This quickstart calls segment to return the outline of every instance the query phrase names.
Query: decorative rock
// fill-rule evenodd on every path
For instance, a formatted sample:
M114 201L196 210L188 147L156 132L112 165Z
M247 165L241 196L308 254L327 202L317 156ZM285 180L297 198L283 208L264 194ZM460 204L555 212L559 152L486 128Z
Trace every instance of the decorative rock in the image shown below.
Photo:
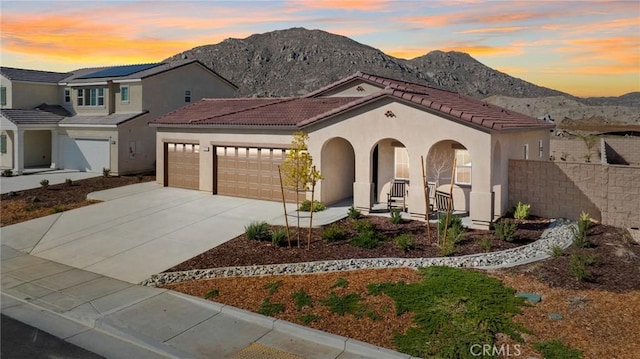
M561 320L563 319L562 315L555 313L550 313L549 316L550 319L555 320Z
M532 302L536 303L541 301L541 296L536 294L530 293L518 293L517 296L518 297L524 298L529 301Z

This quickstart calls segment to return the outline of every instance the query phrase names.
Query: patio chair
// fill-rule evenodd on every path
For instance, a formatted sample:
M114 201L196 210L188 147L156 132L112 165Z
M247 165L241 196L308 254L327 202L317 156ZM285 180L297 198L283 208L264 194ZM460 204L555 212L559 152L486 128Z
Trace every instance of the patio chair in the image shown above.
M427 190L428 206L428 211L430 212L434 212L435 210L435 198L436 186L436 182L429 182L428 180L426 190Z
M390 191L387 195L387 202L388 210L391 210L393 208L399 208L403 211L406 211L407 207L406 206L407 189L407 185L406 181L402 180L394 179L391 185Z
M448 208L450 208L453 212L453 201L452 196L448 193L441 191L436 190L434 195L435 203L435 210L439 212L446 212ZM449 203L449 207L448 206Z

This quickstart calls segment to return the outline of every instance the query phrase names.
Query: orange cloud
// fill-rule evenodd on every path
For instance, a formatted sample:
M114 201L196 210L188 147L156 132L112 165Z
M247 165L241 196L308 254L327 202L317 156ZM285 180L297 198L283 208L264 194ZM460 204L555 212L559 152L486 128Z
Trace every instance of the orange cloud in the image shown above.
M515 26L511 26L513 27L500 27L486 28L474 29L457 32L455 32L461 34L484 33L499 33L512 32L524 30L529 29L529 27Z
M516 74L525 74L530 73L530 70L525 68L515 67L496 67L495 69L501 72L506 73L511 75Z
M386 9L390 5L391 1L389 0L295 0L289 2L288 5L293 9L326 9L347 10L370 11L377 11Z
M392 49L385 51L388 54L395 57L403 59L411 59L422 56L428 53L430 51L423 48L401 48L399 49Z
M439 50L446 51L455 51L464 52L469 54L473 56L483 56L487 57L502 56L510 56L521 55L524 53L521 49L514 47L505 47L491 46L475 45L463 45L447 47L442 48Z

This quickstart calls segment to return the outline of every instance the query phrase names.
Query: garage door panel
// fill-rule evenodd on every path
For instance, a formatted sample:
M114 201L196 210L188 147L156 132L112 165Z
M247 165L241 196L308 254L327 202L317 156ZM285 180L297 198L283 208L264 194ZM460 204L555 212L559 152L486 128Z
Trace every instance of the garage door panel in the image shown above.
M167 181L166 186L175 187L191 189L199 189L199 146L191 144L171 143L166 144L167 162L165 170L167 173L166 177Z
M65 169L72 169L89 172L102 172L103 168L110 168L110 148L108 139L81 139L65 137L63 141L63 163Z

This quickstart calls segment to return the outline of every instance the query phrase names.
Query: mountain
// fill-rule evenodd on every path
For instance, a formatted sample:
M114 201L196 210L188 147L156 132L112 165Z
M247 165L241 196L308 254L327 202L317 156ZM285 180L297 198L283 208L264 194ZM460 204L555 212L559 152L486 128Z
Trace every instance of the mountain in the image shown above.
M487 67L466 53L433 51L423 56L408 60L390 56L377 49L357 42L349 38L319 30L308 30L301 27L252 35L243 39L227 39L217 44L199 46L175 55L165 60L196 59L239 86L238 97L265 96L300 96L359 71L444 88L482 99L492 96L502 96L501 102L514 98L563 97L573 103L588 105L580 107L580 111L589 111L600 106L632 106L640 108L640 93L632 93L620 97L580 98L555 90L539 86ZM533 113L529 105L528 114L538 118L548 113ZM579 116L589 118L601 115L601 111L594 115L588 113Z

